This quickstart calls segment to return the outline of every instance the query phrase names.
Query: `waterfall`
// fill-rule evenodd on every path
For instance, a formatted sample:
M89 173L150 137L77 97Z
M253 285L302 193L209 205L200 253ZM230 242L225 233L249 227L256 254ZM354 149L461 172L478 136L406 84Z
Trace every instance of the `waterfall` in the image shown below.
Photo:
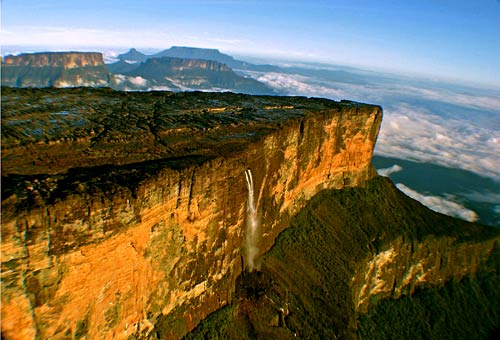
M245 172L246 182L248 191L247 210L247 225L245 239L245 257L249 271L253 271L256 267L255 261L259 251L258 246L258 236L259 220L255 201L254 192L254 186L252 174L251 170L247 169Z

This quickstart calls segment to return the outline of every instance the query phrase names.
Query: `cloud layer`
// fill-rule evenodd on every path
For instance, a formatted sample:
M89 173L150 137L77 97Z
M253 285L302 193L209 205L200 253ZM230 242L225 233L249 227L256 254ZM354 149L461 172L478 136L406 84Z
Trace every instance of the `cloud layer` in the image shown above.
M377 169L377 171L380 176L389 177L391 174L402 171L403 169L402 167L396 164L392 166L387 168Z
M464 120L456 119L447 119L421 108L402 103L397 109L389 109L385 111L384 122L381 130L376 148L376 153L381 155L434 163L445 166L467 170L500 180L500 131L474 125Z
M475 212L452 200L453 197L444 198L439 196L425 195L418 192L412 189L401 183L397 183L396 187L408 196L420 202L432 210L451 216L463 219L467 221L473 222L478 220L478 216Z
M404 78L377 76L376 74L356 75L358 83L352 83L330 80L326 76L319 79L317 77L283 73L255 73L251 76L271 87L285 94L331 98L335 100L345 99L380 104L384 109L384 118L375 153L384 156L402 158L422 162L429 162L449 167L464 169L500 181L500 97L500 91L483 89L468 88L453 85L413 80ZM366 78L366 83L359 82L360 75Z

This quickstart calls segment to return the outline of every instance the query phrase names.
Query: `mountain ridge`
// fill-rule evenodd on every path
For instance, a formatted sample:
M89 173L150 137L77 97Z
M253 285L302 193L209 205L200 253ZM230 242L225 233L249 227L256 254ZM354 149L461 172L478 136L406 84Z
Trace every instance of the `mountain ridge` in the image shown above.
M251 71L268 72L281 72L280 68L276 66L267 64L257 65L243 61L238 60L231 56L220 52L218 49L213 49L179 46L172 46L172 47L151 55L146 55L142 53L138 54L136 49L132 48L126 53L118 55L117 58L121 60L138 61L136 62L144 61L149 58L167 57L171 57L185 59L190 59L213 60L225 64L233 69L238 70L238 69Z
M104 65L103 54L96 52L40 52L30 54L26 53L15 56L6 56L2 61L2 85L16 87L76 87L80 86L99 87L110 87L121 90L158 90L187 91L200 90L225 91L272 95L278 93L255 79L237 74L227 65L216 61L204 59L187 59L168 57L145 58L141 63L131 63L126 58L115 63ZM136 50L131 50L128 57L141 59L141 53Z
M243 77L237 74L227 65L214 60L196 59L188 59L173 57L157 57L147 59L139 64L131 65L130 70L122 73L126 76L135 77L140 77L146 79L150 82L149 86L168 86L174 89L204 89L208 90L213 89L228 90L250 94L265 94L270 95L276 93L265 85L252 78ZM125 68L129 67L122 63L120 67Z

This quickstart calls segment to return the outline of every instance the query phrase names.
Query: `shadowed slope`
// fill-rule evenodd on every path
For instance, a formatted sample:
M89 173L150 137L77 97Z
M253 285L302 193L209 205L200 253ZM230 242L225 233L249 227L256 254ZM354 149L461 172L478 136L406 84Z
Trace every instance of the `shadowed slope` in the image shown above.
M375 178L363 188L324 191L315 196L293 220L291 226L280 235L275 245L265 256L262 262L262 272L249 274L240 278L237 288L238 298L229 306L213 314L200 324L186 339L219 338L243 339L252 338L264 339L268 338L347 339L360 337L373 338L402 338L408 329L429 335L428 321L435 315L445 315L449 318L447 334L441 327L441 336L460 334L466 328L468 333L488 334L499 325L499 306L492 297L498 296L498 290L492 289L498 281L498 270L500 259L497 230L451 218L431 211L398 191L386 178ZM435 282L431 279L405 286L404 279L408 277L388 269L377 273L379 279L393 284L392 297L402 288L403 298L399 300L388 299L372 290L367 317L362 310L364 305L358 305L359 293L367 282L360 282L356 277L368 275L368 271L360 272L368 258L382 254L389 249L403 249L405 244L412 246L412 258L408 264L402 254L393 261L409 268L416 262L422 261L418 256L418 248L423 245L431 252L428 257L439 253L443 263L440 269L442 282ZM478 245L492 248L488 251L489 257L477 258L479 275L462 278L457 274L467 265L460 262L460 248L471 249ZM458 312L456 306L477 300L484 302ZM447 276L446 272L454 272L450 281L442 288ZM447 261L447 252L453 253L455 261ZM444 239L449 246L443 247ZM377 323L385 323L383 328ZM454 322L455 317L461 322ZM362 321L358 323L359 314Z

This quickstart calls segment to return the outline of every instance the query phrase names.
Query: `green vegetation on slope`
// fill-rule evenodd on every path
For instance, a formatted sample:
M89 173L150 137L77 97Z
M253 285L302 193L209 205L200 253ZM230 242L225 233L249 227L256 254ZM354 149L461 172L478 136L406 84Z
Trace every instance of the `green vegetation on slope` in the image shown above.
M420 329L420 324L424 325L429 316L421 314L421 321L412 313L404 314L404 306L399 309L390 307L395 300L384 300L380 305L388 316L380 321L373 315L379 309L372 309L367 317L361 319L360 326L353 301L351 280L360 262L370 254L376 254L396 238L401 237L407 243L436 242L443 237L453 238L456 244L467 242L474 243L498 237L498 230L466 222L433 212L399 192L387 178L377 178L367 183L366 188L324 191L315 196L293 220L291 226L280 235L275 245L263 258L261 272L245 274L241 277L236 288L236 297L230 305L215 313L202 322L186 339L291 339L295 338L312 339L340 339L387 337L399 338L405 336L398 329ZM498 280L498 268L500 260L497 248L483 272L492 271L480 282L473 279L451 283L452 287L460 287L449 301L441 299L435 289L422 290L429 293L426 304L437 307L433 313L455 316L448 310L460 304L464 305L477 298L490 303L475 304L474 313L482 318L493 310L498 314L500 310L497 300L488 300L484 298ZM493 323L489 321L472 324L475 320L448 323L450 327L456 327L447 334L458 334L464 329L474 329L479 334L490 334L500 323L498 319ZM387 323L392 320L386 328L393 329L393 333L386 332L377 322Z
M493 338L493 332L500 324L500 278L496 275L480 275L474 279L466 278L459 282L452 280L443 287L438 289L417 290L412 296L405 296L396 300L392 299L384 300L374 308L366 315L361 315L359 319L359 334L362 339L483 339Z

